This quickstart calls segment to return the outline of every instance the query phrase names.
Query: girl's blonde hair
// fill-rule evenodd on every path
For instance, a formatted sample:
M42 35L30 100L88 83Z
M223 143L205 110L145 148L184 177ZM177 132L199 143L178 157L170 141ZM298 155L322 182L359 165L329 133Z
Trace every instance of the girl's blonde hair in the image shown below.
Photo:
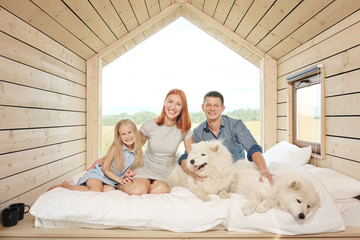
M165 98L165 100L166 100L168 96L173 94L178 95L179 95L182 101L182 110L178 117L177 116L176 124L177 128L181 130L181 134L187 131L191 128L191 122L190 115L188 109L187 101L185 93L182 90L178 89L173 89L168 92L168 93ZM165 108L165 103L162 110L162 112L156 121L157 125L163 125L165 121L165 115L166 117Z
M118 121L116 125L115 124L114 136L114 140L107 153L105 157L109 156L107 155L112 154L113 158L113 162L112 163L113 167L119 169L123 172L124 166L124 153L123 155L124 148L124 144L121 142L120 137L119 128L124 125L128 125L133 129L135 137L133 152L134 151L135 160L132 169L133 170L143 165L143 154L141 140L140 136L140 132L137 127L135 123L130 119L123 119L119 121Z

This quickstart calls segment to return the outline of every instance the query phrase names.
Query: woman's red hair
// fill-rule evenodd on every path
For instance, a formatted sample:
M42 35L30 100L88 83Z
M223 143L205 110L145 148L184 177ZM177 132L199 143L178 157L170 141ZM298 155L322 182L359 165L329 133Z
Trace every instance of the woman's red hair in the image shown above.
M176 124L177 128L181 130L181 134L187 131L191 128L191 121L188 109L187 99L185 94L182 90L178 89L173 89L168 92L168 93L165 98L165 102L168 97L168 96L173 94L178 95L179 95L182 101L182 110L178 117L177 116ZM163 125L165 121L165 115L166 117L165 108L165 104L164 104L161 115L159 116L157 121L157 125Z

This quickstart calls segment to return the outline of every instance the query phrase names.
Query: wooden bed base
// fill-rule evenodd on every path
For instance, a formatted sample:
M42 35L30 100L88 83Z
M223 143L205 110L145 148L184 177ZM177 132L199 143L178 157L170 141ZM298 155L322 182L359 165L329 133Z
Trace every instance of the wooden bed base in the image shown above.
M253 233L231 232L224 230L217 230L198 233L178 233L167 231L144 231L121 229L107 229L101 230L97 229L75 228L67 228L63 229L57 228L34 228L34 216L28 215L15 226L11 227L0 227L0 239L62 239L66 238L79 239L299 239L360 239L360 228L347 228L344 232L330 233L326 233L311 235L285 236L280 236L275 234L265 233Z

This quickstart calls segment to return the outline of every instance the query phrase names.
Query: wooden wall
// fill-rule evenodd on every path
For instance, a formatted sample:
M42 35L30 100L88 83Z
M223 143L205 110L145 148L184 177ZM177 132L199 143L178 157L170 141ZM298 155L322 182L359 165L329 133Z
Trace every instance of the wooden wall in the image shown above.
M38 196L50 187L84 170L85 166L86 148L86 61L10 13L0 7L0 148L0 209L14 202L23 202L32 204Z
M278 101L277 128L278 141L285 140L289 140L291 132L287 123L288 109L288 103L291 99L285 77L310 66L317 64L323 64L325 73L325 104L326 126L326 159L317 163L317 165L334 169L356 178L360 180L360 41L360 11L358 11L348 17L278 60Z

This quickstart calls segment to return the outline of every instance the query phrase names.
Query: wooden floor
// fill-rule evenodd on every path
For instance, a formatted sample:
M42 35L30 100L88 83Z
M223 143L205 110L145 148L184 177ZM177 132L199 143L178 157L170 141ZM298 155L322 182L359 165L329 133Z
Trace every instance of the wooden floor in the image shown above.
M106 229L102 230L96 229L74 228L59 229L39 228L33 227L34 223L34 217L28 214L26 217L15 226L11 227L0 227L0 239L70 239L149 239L241 239L293 239L360 239L360 228L348 228L343 232L312 235L286 236L279 236L274 234L262 233L252 233L230 232L223 230L209 231L198 233L178 233L167 231L141 231L121 229Z

